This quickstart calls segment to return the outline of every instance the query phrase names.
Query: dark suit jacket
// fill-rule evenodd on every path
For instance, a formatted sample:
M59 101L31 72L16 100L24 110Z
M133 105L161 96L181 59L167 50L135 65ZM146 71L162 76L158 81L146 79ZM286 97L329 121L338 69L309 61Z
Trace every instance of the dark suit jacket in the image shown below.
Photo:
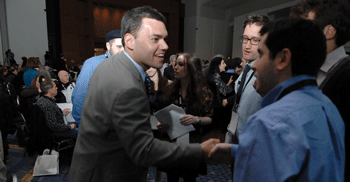
M97 181L128 181L132 182L141 181L146 181L148 169L148 166L154 166L167 169L179 169L196 172L199 168L202 161L202 150L199 144L194 144L188 145L164 142L154 138L150 124L150 110L149 103L142 78L139 72L135 66L126 56L123 52L107 59L98 66L91 77L85 101L83 106L81 123L70 170L69 181L74 182Z
M172 65L169 66L164 69L164 77L168 79L169 80L173 81L175 79L174 70L172 66Z
M346 152L345 171L345 181L350 181L350 125L350 61L346 61L348 62L338 70L335 73L325 85L322 89L322 91L325 95L329 97L331 101L335 104L341 115L345 125L345 148Z

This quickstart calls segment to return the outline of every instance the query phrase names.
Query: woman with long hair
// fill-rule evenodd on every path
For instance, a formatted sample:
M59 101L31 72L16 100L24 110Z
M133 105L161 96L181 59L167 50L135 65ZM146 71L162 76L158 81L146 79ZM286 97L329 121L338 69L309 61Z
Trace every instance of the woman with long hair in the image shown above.
M207 87L206 83L199 71L197 71L191 60L192 55L188 53L181 53L177 55L174 70L175 78L173 82L169 85L168 85L164 94L164 100L167 105L174 104L184 108L186 115L181 118L179 122L183 125L191 125L191 124L195 127L195 131L190 132L190 143L202 143L202 126L210 124L212 121L212 115L213 113L211 107L211 93ZM197 174L190 174L184 175L184 181L195 181ZM177 174L168 173L168 181L179 181L179 175ZM165 125L159 125L158 129L161 128Z
M146 71L150 79L151 83L151 87L149 93L149 98L152 114L157 111L165 107L164 104L163 94L165 88L168 83L168 79L162 76L160 70L155 68L150 67L147 71Z
M145 72L148 74L151 87L146 89L150 89L148 92L151 111L151 114L153 114L159 110L165 107L164 99L163 95L166 85L168 85L168 79L162 76L162 75L160 71L161 70L151 67ZM153 130L153 131L155 138L161 139L162 140L167 139L165 140L170 141L165 133L157 131L158 130ZM165 173L160 171L157 168L156 173L156 182L162 182L165 175Z
M232 93L234 93L233 84L234 84L232 75L227 83L223 81L220 74L224 72L226 67L225 61L223 58L219 57L214 57L210 63L208 71L208 74L206 79L210 89L213 92L214 96L213 105L215 118L214 119L214 125L215 129L216 127L225 132L230 120L231 114L230 109L224 108L223 104L223 100L227 98Z

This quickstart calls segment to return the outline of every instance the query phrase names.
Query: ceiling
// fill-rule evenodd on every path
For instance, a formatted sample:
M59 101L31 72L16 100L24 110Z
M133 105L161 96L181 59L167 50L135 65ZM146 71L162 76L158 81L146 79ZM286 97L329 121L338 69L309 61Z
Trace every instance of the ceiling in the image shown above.
M214 8L222 9L224 10L228 9L233 8L233 7L243 3L245 3L250 0L202 0L202 5Z

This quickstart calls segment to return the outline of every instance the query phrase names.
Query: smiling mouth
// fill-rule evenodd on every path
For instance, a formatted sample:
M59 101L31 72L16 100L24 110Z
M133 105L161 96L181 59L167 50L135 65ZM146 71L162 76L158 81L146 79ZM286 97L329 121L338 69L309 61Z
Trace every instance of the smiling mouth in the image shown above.
M164 54L157 54L156 57L163 58L164 60Z

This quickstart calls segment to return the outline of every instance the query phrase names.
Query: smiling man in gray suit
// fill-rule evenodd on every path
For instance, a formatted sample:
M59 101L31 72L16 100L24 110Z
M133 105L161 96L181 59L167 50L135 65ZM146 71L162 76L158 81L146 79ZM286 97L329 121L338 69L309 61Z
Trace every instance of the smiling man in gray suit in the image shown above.
M167 34L164 17L156 10L146 6L130 10L122 19L122 40L125 51L107 59L98 66L91 77L85 102L83 106L81 125L73 156L70 172L69 181L73 182L88 181L147 181L148 166L154 166L169 170L190 170L197 173L206 166L205 161L210 150L220 140L212 139L200 144L184 144L170 143L156 139L153 136L150 124L150 110L144 82L146 75L145 71L150 67L159 68L163 65L164 55L168 47L165 41Z

